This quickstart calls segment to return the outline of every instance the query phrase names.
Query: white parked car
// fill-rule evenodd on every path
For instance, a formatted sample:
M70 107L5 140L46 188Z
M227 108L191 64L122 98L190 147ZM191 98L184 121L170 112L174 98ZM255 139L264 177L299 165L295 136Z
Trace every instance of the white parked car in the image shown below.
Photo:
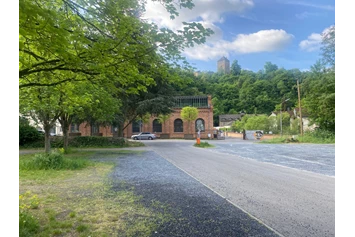
M149 132L142 132L137 135L133 135L132 134L131 139L136 140L153 140L157 138L156 135Z

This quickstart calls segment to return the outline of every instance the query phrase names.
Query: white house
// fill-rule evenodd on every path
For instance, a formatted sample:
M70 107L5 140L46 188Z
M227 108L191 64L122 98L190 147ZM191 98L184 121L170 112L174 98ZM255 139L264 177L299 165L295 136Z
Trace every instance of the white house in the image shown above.
M302 109L302 117L303 127L303 131L312 131L318 126L315 124L310 124L309 116L306 110L304 109ZM282 112L286 112L290 114L290 121L292 125L292 121L296 118L300 119L299 110L300 109L296 108L292 111L293 110L284 111ZM278 111L273 111L270 116L277 116L280 112Z
M50 135L53 136L62 136L63 134L63 132L60 124L58 120L57 119L55 126L50 129ZM43 125L39 122L35 121L31 116L27 116L19 114L19 115L28 119L30 125L34 127L39 131L43 131L44 133Z

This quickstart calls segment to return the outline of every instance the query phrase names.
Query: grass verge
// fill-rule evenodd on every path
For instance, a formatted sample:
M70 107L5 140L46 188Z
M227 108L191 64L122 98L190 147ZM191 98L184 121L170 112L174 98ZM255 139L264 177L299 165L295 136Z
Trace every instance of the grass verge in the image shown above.
M195 147L206 148L211 148L216 146L210 144L207 142L200 142L200 144L195 143L194 145Z
M70 154L64 154L64 159L72 160L79 159L88 161L88 165L75 170L52 169L46 170L20 169L19 175L20 211L20 236L126 236L150 236L160 223L165 222L168 218L167 214L162 214L151 210L140 204L140 197L134 195L132 190L113 191L112 184L108 176L115 164L111 162L94 162L89 158L94 155L95 151L86 151L84 152L74 152ZM128 151L112 151L108 152L101 152L95 156L95 160L116 157ZM20 163L34 159L34 155L20 155Z

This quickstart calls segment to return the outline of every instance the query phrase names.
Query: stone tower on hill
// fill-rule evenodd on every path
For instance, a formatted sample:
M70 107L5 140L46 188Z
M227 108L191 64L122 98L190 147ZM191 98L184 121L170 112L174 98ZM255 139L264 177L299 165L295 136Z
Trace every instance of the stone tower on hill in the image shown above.
M219 61L218 59L217 66L217 72L222 72L226 74L230 73L230 62L227 58L223 56Z

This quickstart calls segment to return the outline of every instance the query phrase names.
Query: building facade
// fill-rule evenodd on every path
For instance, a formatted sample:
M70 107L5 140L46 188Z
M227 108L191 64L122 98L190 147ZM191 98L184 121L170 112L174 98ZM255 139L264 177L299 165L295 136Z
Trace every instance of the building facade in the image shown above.
M148 122L144 123L138 120L133 122L126 127L123 132L123 137L129 138L133 135L143 132L149 132L154 133L161 138L196 138L198 130L200 128L200 138L208 138L208 133L212 136L214 128L213 127L213 108L211 96L181 96L174 98L174 104L173 112L165 123L159 123L158 117L152 116L150 117ZM102 136L114 136L115 128L108 126L92 127L86 123L78 125L71 125L70 132L74 133L76 132L83 136L97 135ZM187 106L197 107L198 111L198 116L196 120L189 123L189 122L183 120L180 115L182 108ZM192 133L192 136L186 136Z
M244 113L240 113L238 114L227 114L219 115L219 127L232 126L235 122L235 121L239 120L240 121L245 114Z
M223 56L219 61L218 59L217 66L217 72L222 72L226 74L230 73L230 62L227 58Z

